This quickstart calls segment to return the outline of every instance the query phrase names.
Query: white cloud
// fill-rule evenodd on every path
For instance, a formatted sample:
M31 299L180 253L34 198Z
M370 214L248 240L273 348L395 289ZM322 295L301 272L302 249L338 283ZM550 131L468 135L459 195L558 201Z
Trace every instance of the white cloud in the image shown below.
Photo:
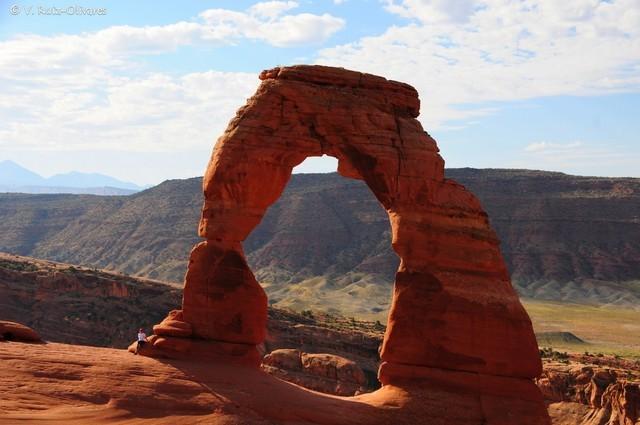
M253 73L229 73L209 71L176 77L158 73L135 79L110 77L104 80L98 80L95 85L76 89L55 90L49 86L37 87L18 96L0 99L0 149L41 150L81 150L89 148L99 150L115 149L144 152L165 152L181 150L210 148L236 110L255 90L259 81Z
M184 76L150 72L135 60L138 55L155 54L172 51L181 46L202 43L213 45L234 43L242 39L258 40L277 46L288 46L319 43L341 28L345 22L328 14L288 13L299 5L295 2L270 1L256 4L242 12L219 9L212 9L202 12L196 21L144 27L116 26L90 33L47 36L25 34L0 42L0 138L0 150L50 150L78 151L82 149L167 152L189 149L209 150L236 110L255 90L259 82L255 73L215 72L190 73Z
M630 152L628 147L618 146L613 143L599 143L576 141L563 143L542 141L529 144L523 150L522 155L517 156L506 166L518 168L553 170L561 170L569 173L581 175L617 176L625 176L634 175L636 169L638 152Z
M251 15L268 18L273 20L287 11L298 7L298 3L294 1L267 1L265 2L257 3L249 8L249 12Z
M256 4L242 12L223 9L210 9L200 13L198 22L179 22L167 25L138 27L128 26L113 26L96 32L73 35L42 36L32 34L20 35L12 39L0 42L0 70L16 75L31 76L41 70L46 70L47 75L78 73L73 71L86 65L99 65L103 67L126 67L131 66L127 59L134 55L155 54L173 51L179 47L198 43L212 45L231 44L243 39L257 40L276 46L283 47L320 44L345 26L344 20L328 14L317 15L308 13L292 14L284 13L298 6L296 2L270 1Z
M450 1L432 0L386 1L386 9L411 20L406 25L390 27L382 35L366 37L352 43L321 50L316 62L365 71L408 82L417 88L423 101L422 119L427 129L441 128L448 120L468 118L476 112L470 107L459 109L454 105L479 104L489 101L506 101L557 95L586 95L633 91L640 91L640 75L637 71L640 63L640 0L616 0L608 2L592 0L526 0L520 1L502 0Z
M297 2L290 2L271 1L256 4L245 12L239 12L222 9L210 9L203 12L199 15L206 23L209 32L203 38L218 39L221 35L227 40L246 38L263 41L278 47L286 47L313 44L319 44L344 27L346 21L328 14L317 15L307 13L284 15L285 12L298 6Z
M546 142L538 142L532 143L526 146L524 150L527 152L544 153L550 153L572 151L582 146L582 142L574 142L563 144Z
M473 0L406 0L398 2L391 0L386 0L386 9L391 12L407 18L416 18L424 22L455 22L457 23L466 22L470 16L474 13L478 2Z

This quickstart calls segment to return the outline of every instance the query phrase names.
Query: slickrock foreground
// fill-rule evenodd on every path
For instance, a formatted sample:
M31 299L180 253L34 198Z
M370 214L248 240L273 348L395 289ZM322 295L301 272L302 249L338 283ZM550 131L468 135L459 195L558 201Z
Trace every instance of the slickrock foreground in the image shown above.
M256 347L266 339L267 297L246 262L241 245L285 188L294 167L310 156L331 155L339 160L338 172L346 177L364 180L388 213L392 231L392 247L400 258L378 376L383 388L372 397L381 402L392 387L402 387L418 402L429 407L434 387L457 397L456 402L445 397L438 401L439 409L417 423L466 423L455 418L454 405L469 403L465 411L476 418L474 424L549 424L541 394L532 380L541 373L541 364L530 320L511 285L498 240L479 201L461 185L444 177L444 162L435 143L418 122L420 102L414 87L373 75L322 66L292 66L263 71L257 92L239 111L217 143L203 180L205 200L198 234L206 240L193 248L185 278L182 309L174 311L156 327L150 345L142 354L158 357L237 364L258 368L261 360Z
M473 396L454 384L445 385L441 382L426 383L419 389L409 390L389 385L376 392L348 398L317 393L280 380L256 369L224 364L174 360L168 361L133 355L123 350L59 344L36 344L0 342L0 423L95 424L175 424L274 425L278 424L385 425L391 424L476 425L483 422L483 410L510 406L511 416L495 423L524 425L536 423L525 415L527 405L507 391L487 406L486 399ZM512 409L514 404L521 409Z

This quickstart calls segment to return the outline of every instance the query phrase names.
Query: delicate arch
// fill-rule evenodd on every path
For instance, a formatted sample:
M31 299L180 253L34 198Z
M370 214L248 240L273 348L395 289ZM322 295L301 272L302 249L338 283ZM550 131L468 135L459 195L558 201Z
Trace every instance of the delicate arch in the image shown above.
M289 180L293 168L309 156L331 155L339 159L338 172L344 176L364 180L390 215L393 248L401 258L381 357L384 362L379 376L384 384L416 373L415 367L437 368L494 375L531 378L539 374L541 368L531 324L512 287L499 248L499 242L476 198L459 184L444 178L444 164L435 142L418 123L419 103L417 92L411 86L372 75L322 66L295 66L263 71L257 93L239 110L216 145L203 182L205 201L198 233L206 240L194 248L185 280L183 310L177 322L188 324L192 337L250 346L261 343L265 335L267 297L246 263L241 243L260 222L268 207L277 200ZM158 326L157 333L166 333L166 327Z

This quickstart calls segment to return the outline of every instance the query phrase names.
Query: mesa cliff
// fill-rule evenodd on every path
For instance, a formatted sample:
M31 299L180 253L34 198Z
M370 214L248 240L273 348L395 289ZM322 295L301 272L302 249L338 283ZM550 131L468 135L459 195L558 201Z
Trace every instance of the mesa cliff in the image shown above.
M537 299L595 303L634 307L640 304L638 289L640 248L640 179L581 177L557 173L521 170L446 169L446 175L465 185L481 200L502 243L501 247L514 285L521 295ZM344 314L373 318L376 312L387 311L391 285L399 260L390 247L391 234L387 216L365 183L333 174L294 174L279 200L270 207L263 220L244 243L248 262L276 305L297 309L334 308ZM198 221L201 198L201 178L168 181L138 194L126 197L0 194L0 251L113 270L137 276L176 282L182 281L190 247L199 241L192 228ZM304 300L301 295L310 291L313 287L313 295ZM363 294L370 302L362 303ZM314 256L305 255L312 248Z

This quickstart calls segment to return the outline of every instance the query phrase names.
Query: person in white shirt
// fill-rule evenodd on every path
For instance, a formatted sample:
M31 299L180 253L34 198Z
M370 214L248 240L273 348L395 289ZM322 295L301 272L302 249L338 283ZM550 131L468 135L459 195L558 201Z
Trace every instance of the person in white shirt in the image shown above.
M147 337L143 329L141 327L138 332L137 339L137 344L135 354L138 354L138 350L139 350L144 347L147 341Z

